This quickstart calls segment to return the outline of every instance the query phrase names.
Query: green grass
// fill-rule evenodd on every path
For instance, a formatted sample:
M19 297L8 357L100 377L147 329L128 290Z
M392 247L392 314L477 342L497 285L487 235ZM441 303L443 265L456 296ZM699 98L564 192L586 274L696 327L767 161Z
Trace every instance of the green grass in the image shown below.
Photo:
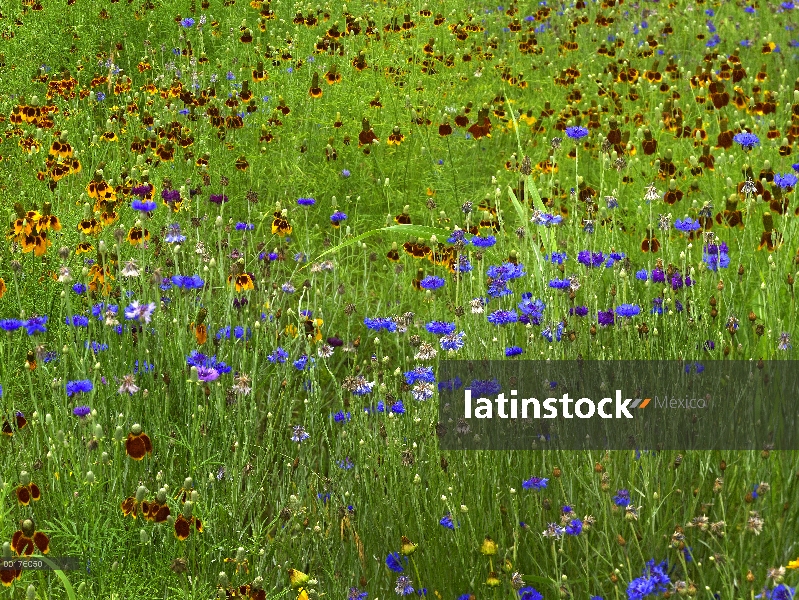
M362 32L341 37L339 49L316 52L317 43L336 22L343 31L347 18L342 4L308 5L276 0L261 32L258 6L170 2L41 2L42 10L16 3L0 8L0 212L12 226L20 210L50 210L63 226L40 257L23 237L9 236L2 248L0 319L47 316L46 333L0 332L0 380L5 418L13 435L2 435L0 538L9 543L26 518L50 538L49 557L79 556L81 571L26 571L4 591L9 598L212 598L220 582L262 589L266 598L303 596L290 582L289 568L306 574L309 599L343 597L355 586L375 600L393 596L398 575L385 566L404 536L417 545L403 573L435 599L515 597L514 572L546 598L623 598L649 559L668 561L670 578L698 597L746 600L781 583L767 572L797 559L797 462L792 451L667 452L444 451L435 436L438 398L414 401L402 372L446 358L504 359L507 346L523 348L522 359L795 359L796 191L789 187L784 216L759 195L738 194L748 164L771 196L781 193L772 176L791 173L797 150L787 139L799 113L794 26L798 12L761 3L752 15L733 3L648 3L539 12L538 3L498 7L447 1L431 5L429 18L419 2L350 2L345 7ZM410 256L403 243L443 244L456 226L467 228L496 219L494 247L462 249L474 270L457 277L443 265ZM689 81L697 68L719 69L736 49L747 76L722 82L731 103L713 110L709 89ZM675 219L700 219L708 202L711 217L701 225L729 248L730 266L713 271L703 260L703 230L692 239L674 228ZM524 291L547 304L541 324L493 327L485 313L516 308ZM487 269L515 257L527 273L478 313L474 299L487 297ZM121 504L142 486L149 502L162 490L172 515L162 524L122 515ZM175 145L172 162L131 148L174 122L189 146ZM47 152L63 132L82 168L52 184ZM246 80L254 103L238 128L214 125L210 106L224 119ZM449 354L423 325L433 320L451 322L465 334L463 350ZM578 535L541 535L562 517L564 504L596 521ZM204 383L186 363L194 349L225 362L232 370ZM107 225L88 187L93 178L117 189L116 221ZM716 147L724 118L735 134L748 127L761 141L753 150ZM180 541L174 533L185 490L204 529ZM152 453L139 462L126 455L125 441L135 423L151 438ZM597 314L625 303L640 305L642 313L618 327L602 327ZM47 84L66 69L76 78L75 98L47 97ZM12 122L36 96L39 106L57 106L50 123ZM146 182L155 185L153 214L133 211L131 188ZM694 282L678 289L650 280L658 260ZM135 332L123 312L134 301L156 304L151 320ZM363 319L408 314L404 332L374 332ZM610 267L587 268L576 260L581 251L625 254ZM160 289L161 279L178 274L203 278L200 290ZM766 211L784 240L772 251L760 248ZM77 293L74 284L91 285L100 262L114 275L109 287ZM23 507L16 498L26 471L42 497ZM687 134L663 120L674 91ZM613 117L629 143L603 151ZM438 291L415 290L412 280L434 275L447 281ZM466 135L482 109L488 112L490 136ZM728 199L736 201L744 224L730 227L722 217ZM573 298L547 284L573 275L580 279ZM529 221L536 210L565 217L549 229ZM160 196L167 189L180 190L181 208L173 213ZM121 334L103 321L108 304L118 305ZM618 80L623 60L640 74L637 86ZM563 134L566 126L589 126L589 136L576 143ZM66 396L67 382L91 380L93 391ZM483 27L461 39L448 27L461 21ZM255 289L238 291L227 281L250 272ZM416 24L404 33L383 30L407 14ZM147 246L127 241L133 226L149 230ZM365 118L380 142L358 146ZM549 479L545 490L525 490L521 483L533 476ZM422 341L439 350L433 360L414 359ZM179 222L185 243L166 243L170 224ZM637 44L651 34L661 43L649 57ZM279 236L274 213L282 210L293 231ZM641 252L649 228L660 243L659 252ZM687 526L704 514L724 532ZM352 376L374 384L367 395L352 392ZM134 395L117 392L137 364ZM298 9L319 19L315 26L293 24ZM185 115L179 112L213 88L217 94ZM612 501L621 488L629 491L631 512ZM318 352L332 336L343 342L326 358ZM589 187L596 209L569 194ZM535 37L540 53L519 50L524 36ZM208 340L200 346L190 325L208 326ZM646 71L659 72L669 91L646 81ZM697 169L706 143L716 165ZM562 342L541 335L564 321ZM311 437L296 444L292 428L301 424ZM773 93L774 113L761 113L766 91ZM343 80L330 86L324 79L334 64ZM102 226L82 233L79 222L95 217ZM557 83L570 66L580 72L572 83ZM218 330L229 326L245 335L217 339ZM497 543L496 554L482 554L486 535ZM192 96L168 96L175 80ZM762 533L752 532L752 510L763 519ZM684 195L671 206L662 197L670 189ZM721 42L708 48L710 19ZM348 215L339 228L330 225L335 210ZM549 261L553 251L568 254L562 266ZM694 143L697 118L708 140ZM797 571L788 569L783 582L796 587ZM316 73L323 96L308 95ZM269 79L252 80L261 60ZM647 128L658 150L645 154ZM14 411L24 412L27 426L17 429ZM358 72L352 61L361 53L368 68ZM312 359L302 371L292 364L305 354ZM286 362L271 361L278 346L286 351ZM79 404L92 408L85 418L72 414ZM588 308L585 318L568 314L576 305ZM763 55L768 35L780 48ZM133 259L141 274L122 276ZM83 314L89 327L65 324ZM243 43L241 27L252 30L252 43ZM396 126L405 139L387 144ZM735 86L748 98L736 108ZM412 224L395 223L406 208ZM128 75L131 89L113 93ZM438 523L449 512L456 528ZM505 31L517 17L523 31ZM525 155L532 174L519 173ZM548 158L558 171L541 172ZM650 312L659 297L664 314ZM677 78L666 70L674 56ZM644 199L651 183L658 198ZM668 20L675 33L660 36ZM401 399L405 414L390 411ZM603 44L615 57L595 52Z

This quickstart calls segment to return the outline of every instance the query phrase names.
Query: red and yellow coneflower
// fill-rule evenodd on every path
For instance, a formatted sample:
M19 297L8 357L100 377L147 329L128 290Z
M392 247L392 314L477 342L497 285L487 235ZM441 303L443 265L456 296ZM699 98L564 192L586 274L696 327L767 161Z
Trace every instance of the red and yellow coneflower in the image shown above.
M125 445L126 454L134 460L142 460L144 456L152 454L152 444L148 435L142 431L141 425L135 423L131 428L126 440Z
M12 537L11 546L11 550L19 556L31 556L36 548L43 554L49 553L49 537L42 532L36 531L32 520L26 519L22 524L21 529L15 532Z
M234 276L233 274L228 276L227 281L229 285L234 283L236 292L254 290L254 280L252 275L248 273L243 273Z

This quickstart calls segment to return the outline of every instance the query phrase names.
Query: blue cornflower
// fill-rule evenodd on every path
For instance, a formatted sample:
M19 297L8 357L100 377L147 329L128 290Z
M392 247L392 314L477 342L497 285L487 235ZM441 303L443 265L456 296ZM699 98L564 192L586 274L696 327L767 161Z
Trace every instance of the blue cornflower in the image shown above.
M519 355L523 353L523 349L521 347L515 346L510 346L512 347L507 347L505 350L505 356L507 357L511 357Z
M540 324L546 305L541 299L532 300L531 295L525 294L522 301L517 306L518 310L524 315L528 317L532 323L536 325Z
M627 592L628 600L640 600L646 596L655 592L655 586L651 579L644 577L640 577L631 581L628 585Z
M534 588L530 586L526 586L519 589L518 593L520 600L543 600L543 595Z
M475 379L470 383L469 388L475 396L488 396L497 395L501 390L501 385L497 379L483 380L479 380Z
M412 385L419 381L427 383L435 383L436 379L432 367L418 366L413 369L404 373L405 380L407 385Z
M239 222L235 224L235 230L240 231L249 231L254 229L254 224L252 224L241 222Z
M88 340L84 342L84 346L86 349L91 348L92 352L95 354L108 349L108 344L95 341L88 341Z
M297 443L301 443L310 437L310 436L302 425L293 426L291 440Z
M96 96L95 96L97 101L100 102L104 101L106 97L105 93L101 92L97 92Z
M361 592L357 587L350 587L348 595L347 600L364 600L368 596L368 592L365 591Z
M440 344L443 349L449 351L459 351L464 345L463 339L466 333L462 331L460 332L447 335L440 337Z
M555 289L560 289L562 290L569 289L571 285L571 281L568 279L558 280L560 279L553 279L548 282L548 286Z
M479 236L473 236L471 240L472 244L476 247L481 248L486 248L494 246L496 243L496 238L492 235L483 237Z
M293 366L298 370L304 370L308 364L309 358L308 356L304 354L299 358L293 362Z
M588 250L578 252L577 261L590 268L593 267L597 267L601 265L605 262L605 257L602 252L592 252Z
M148 183L143 183L145 184L134 186L131 191L131 194L138 197L143 198L147 197L153 190L153 186Z
M653 558L646 563L642 576L631 581L627 589L628 600L640 600L644 597L651 594L659 594L665 591L670 583L670 580L665 571L667 562L663 561L656 566Z
M169 226L166 234L163 240L168 243L181 243L185 241L186 237L181 234L180 224L174 223Z
M554 339L559 342L561 341L564 328L564 323L560 322L557 326L554 333ZM549 342L553 342L553 335L552 326L549 326L541 331L542 336Z
M224 363L220 363L217 365L215 357L211 361L213 364L210 366L216 366L217 370L221 373L226 373L230 371L230 367L227 367ZM155 367L153 364L146 361L144 362L141 369L143 373L147 373L153 371ZM134 362L133 371L134 375L139 373L139 363L138 359ZM201 355L207 363L205 355ZM204 364L202 365L195 365L198 366L205 366ZM225 371L222 367L226 367Z
M182 275L173 275L171 279L172 284L178 287L189 290L192 289L202 289L205 282L199 275L188 276Z
M541 490L547 487L548 478L531 477L530 479L523 481L522 485L523 489Z
M351 413L349 412L339 411L333 415L334 421L338 423L345 423L351 420Z
M86 418L91 412L91 408L86 405L81 405L83 406L78 406L73 409L73 414L78 417L82 419Z
M614 314L612 310L608 310L606 311L598 311L597 318L598 316L598 322L600 326L606 326L613 325L615 321Z
M131 206L134 210L144 212L151 212L157 209L157 203L154 201L145 201L137 199L132 201Z
M721 242L721 244L708 244L703 247L703 260L710 270L716 271L720 268L727 268L730 263L730 258L728 252L728 247L725 242Z
M454 270L459 273L467 273L472 271L473 267L466 255L459 255L456 263L453 267Z
M470 242L465 236L466 232L462 229L455 229L452 233L447 240L447 243L454 244L459 242L463 244L464 246L469 244Z
M462 385L462 380L456 376L455 378L443 381L438 383L438 388L439 392L445 391L446 392L451 392L459 389Z
M700 224L697 220L693 220L689 218L683 220L677 219L674 226L678 230L684 232L689 232L697 230L700 228Z
M181 26L185 28L190 28L195 25L195 21L192 17L188 17L181 20Z
M47 330L45 326L48 320L48 315L43 315L41 316L33 317L23 322L22 326L25 327L27 335L30 336L39 333L45 333Z
M391 412L395 414L404 414L405 410L403 402L399 400L393 404L390 408Z
M405 596L414 593L414 589L412 586L412 582L406 575L402 575L397 578L395 586L395 592L401 596Z
M490 266L487 270L487 276L493 279L500 279L506 281L521 277L525 274L523 265L514 264L514 263L507 262L499 266Z
M85 293L87 288L85 284L81 283L75 283L72 287L73 292L79 295Z
M372 414L377 412L381 413L385 411L385 405L383 401L379 401L375 407L364 407L364 412L368 414Z
M587 128L576 126L566 127L565 133L567 137L574 140L578 140L583 138L587 136L589 132Z
M518 322L518 315L515 311L501 310L497 310L487 316L487 318L489 323L498 326Z
M770 600L793 600L796 596L796 588L789 587L781 583L772 590L763 590L763 593L755 596L755 598L760 598L764 597Z
M491 281L486 290L486 294L492 298L497 298L509 295L513 293L511 289L507 286L506 280L502 279L496 279Z
M565 528L565 532L569 535L577 536L581 533L583 528L583 524L581 520L577 519L572 519L569 523Z
M648 279L648 273L646 269L639 269L635 274L635 278L641 281L647 281Z
M559 265L564 263L567 259L567 253L554 252L550 255L546 254L544 255L544 259L554 264L558 264Z
M346 457L342 460L340 460L336 462L337 466L341 469L345 470L349 470L353 468L355 466L354 465L352 461L349 457Z
M563 217L560 215L554 215L537 211L531 219L531 222L535 223L536 225L548 227L559 224L563 221Z
M68 397L72 396L79 393L87 393L93 390L93 385L91 380L75 380L73 381L68 381L66 385L66 392Z
M345 178L350 177L351 173L348 169L343 169L341 172L342 177L344 177Z
M631 502L629 492L627 489L619 489L613 499L613 501L616 506L624 507L628 506Z
M775 174L773 180L775 185L776 185L783 189L793 188L797 182L797 176L792 173L788 173L784 174Z
M626 253L611 252L607 257L605 263L605 268L611 268L615 263L615 262L623 259L626 257Z
M750 150L761 143L757 135L747 132L742 132L737 134L733 137L733 141L741 146L744 150Z
M370 329L376 331L380 331L382 328L390 332L395 332L397 328L395 323L392 319L388 318L378 317L380 318L368 318L368 317L364 319L364 324Z
M440 321L431 321L426 324L426 330L430 333L438 335L449 335L455 332L456 327L455 323L451 323Z
M88 327L89 322L87 317L83 315L73 315L72 320L68 317L64 318L67 325L71 325L77 327Z
M442 518L439 522L442 526L452 530L454 530L455 526L450 513L449 513L443 517Z
M583 317L588 314L588 306L577 306L569 308L569 314L573 316Z
M288 357L288 353L281 347L277 347L267 358L272 364L281 363L285 363Z
M296 201L298 205L309 207L307 206L313 206L316 202L314 198L300 198Z
M347 215L340 211L336 211L331 215L330 220L332 224L337 225L342 221L347 219Z
M621 317L625 317L629 318L640 314L640 306L633 304L620 304L616 309L616 314Z
M435 276L427 276L421 280L419 284L422 289L429 290L434 290L442 287L445 285L445 281L443 278Z
M367 382L363 376L359 377L355 388L352 393L358 396L362 396L371 393L375 382Z

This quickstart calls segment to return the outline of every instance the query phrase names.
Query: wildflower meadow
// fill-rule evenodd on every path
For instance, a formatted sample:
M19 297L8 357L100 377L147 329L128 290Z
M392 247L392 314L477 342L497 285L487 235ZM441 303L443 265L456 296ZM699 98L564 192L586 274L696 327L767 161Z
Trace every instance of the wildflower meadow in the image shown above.
M513 0L501 5L461 0L354 0L346 3L267 0L10 0L0 3L0 210L6 228L0 258L0 528L3 599L247 598L257 600L384 600L401 596L446 600L638 600L684 596L715 600L792 600L799 583L799 453L782 449L669 451L643 447L602 450L444 450L441 429L461 426L439 414L440 360L617 360L750 361L754 365L796 360L797 312L794 285L799 276L799 3L761 0Z

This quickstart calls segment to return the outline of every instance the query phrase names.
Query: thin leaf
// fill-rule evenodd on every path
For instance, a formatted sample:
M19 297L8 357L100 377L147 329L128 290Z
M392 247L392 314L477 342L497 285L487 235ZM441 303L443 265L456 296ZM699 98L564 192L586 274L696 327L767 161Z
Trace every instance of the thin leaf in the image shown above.
M525 181L525 189L531 194L535 208L542 212L546 212L542 200L531 175L527 175ZM513 110L507 98L506 103L514 125L514 129L517 140L518 154L520 158L523 158L523 151L520 139L518 124Z
M36 559L46 563L53 571L63 584L69 600L76 600L76 595L68 579L63 571L56 568L56 564L48 558L44 556L37 556Z
M520 218L525 231L529 239L530 233L530 229L528 225L529 220L526 212L524 208L518 200L512 188L508 185L508 191L511 202ZM540 253L537 245L531 243L537 260L538 272L542 279L544 273Z
M409 225L395 225L371 230L347 240L323 252L316 257L317 260L329 254L334 253L344 248L362 240L377 234L384 233L402 232L408 235L418 237L425 237L429 238L435 235L438 238L447 239L452 233L445 229L431 227L427 226L407 224ZM307 267L307 264L302 267Z

